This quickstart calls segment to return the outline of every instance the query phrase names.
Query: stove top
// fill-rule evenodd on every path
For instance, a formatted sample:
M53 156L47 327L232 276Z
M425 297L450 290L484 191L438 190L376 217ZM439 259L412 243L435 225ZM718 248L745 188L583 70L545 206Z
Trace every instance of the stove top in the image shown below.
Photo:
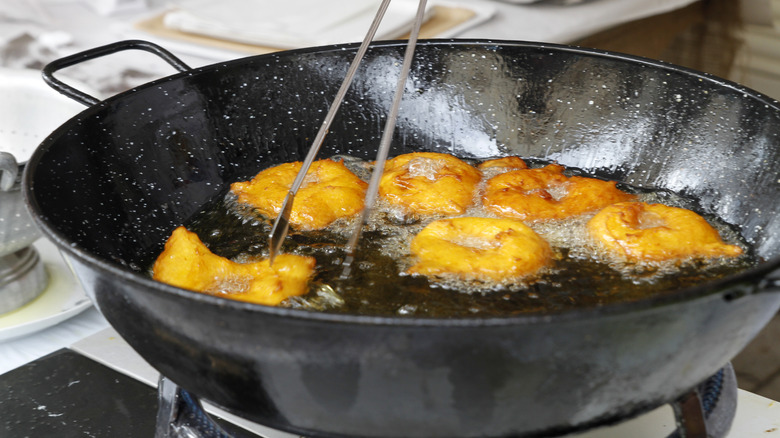
M0 376L0 387L7 387L7 394L0 402L0 409L4 424L0 434L5 437L96 437L134 438L154 436L158 403L157 392L154 388L105 366L71 350L64 349ZM217 416L213 417L226 431L235 433L238 427ZM255 434L248 435L244 430L243 436L260 437Z

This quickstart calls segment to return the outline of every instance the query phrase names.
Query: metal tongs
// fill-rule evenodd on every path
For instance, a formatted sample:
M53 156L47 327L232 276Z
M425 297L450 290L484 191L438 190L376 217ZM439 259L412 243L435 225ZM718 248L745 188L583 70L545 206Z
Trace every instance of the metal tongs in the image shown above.
M270 237L270 251L269 258L271 265L281 248L289 229L289 219L295 196L318 152L359 66L373 38L390 3L390 0L382 0L375 17L355 56L320 128L283 202L280 213L274 223ZM354 257L354 253L363 228L367 222L370 212L377 197L379 182L383 172L396 122L401 100L410 68L420 29L424 19L427 0L419 0L419 5L407 45L391 108L388 115L364 201L364 208L347 244L343 267L342 278L348 277Z

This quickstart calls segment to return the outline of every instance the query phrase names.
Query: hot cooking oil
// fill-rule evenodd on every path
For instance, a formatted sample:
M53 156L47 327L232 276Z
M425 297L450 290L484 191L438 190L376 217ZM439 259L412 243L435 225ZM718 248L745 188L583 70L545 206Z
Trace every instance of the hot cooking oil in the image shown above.
M743 270L754 262L750 256L676 262L631 264L613 258L601 250L587 235L586 224L592 215L529 225L551 244L556 254L553 263L540 274L524 281L504 284L448 279L432 279L404 274L413 263L408 252L411 239L432 219L414 218L385 205L379 201L362 236L351 275L346 279L340 279L344 249L353 225L352 220L340 220L324 230L303 232L291 231L282 248L283 252L315 257L317 269L308 294L287 300L283 305L325 312L389 316L442 317L488 317L524 314L540 314L639 300L649 297L672 293ZM237 204L229 193L223 200L202 213L187 228L197 233L213 253L238 261L248 261L267 256L271 221L254 214L251 209ZM622 185L623 190L637 194L642 201L694 209L692 201L667 191L650 191ZM735 231L712 216L706 216L726 242L748 248ZM340 157L361 178L368 178L371 164L349 157ZM464 216L488 216L477 203Z

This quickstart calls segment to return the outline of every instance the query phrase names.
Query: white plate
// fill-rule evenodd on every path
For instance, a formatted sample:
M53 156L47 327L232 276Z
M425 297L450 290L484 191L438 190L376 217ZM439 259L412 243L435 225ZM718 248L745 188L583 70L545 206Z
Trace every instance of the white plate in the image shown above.
M82 288L77 282L54 244L45 239L39 239L34 245L44 263L49 276L49 284L42 294L31 302L16 310L0 315L0 342L29 334L45 329L70 318L90 307L91 303Z

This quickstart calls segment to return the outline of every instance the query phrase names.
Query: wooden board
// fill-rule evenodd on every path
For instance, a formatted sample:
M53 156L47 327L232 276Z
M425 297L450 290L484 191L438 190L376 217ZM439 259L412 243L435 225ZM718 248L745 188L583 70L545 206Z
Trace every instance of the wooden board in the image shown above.
M134 24L136 29L161 37L180 41L250 54L263 54L283 50L278 48L242 43L192 33L188 33L169 28L164 23L164 13ZM477 13L470 9L438 5L433 5L434 13L422 26L420 32L420 38L435 38L441 34L474 18Z

